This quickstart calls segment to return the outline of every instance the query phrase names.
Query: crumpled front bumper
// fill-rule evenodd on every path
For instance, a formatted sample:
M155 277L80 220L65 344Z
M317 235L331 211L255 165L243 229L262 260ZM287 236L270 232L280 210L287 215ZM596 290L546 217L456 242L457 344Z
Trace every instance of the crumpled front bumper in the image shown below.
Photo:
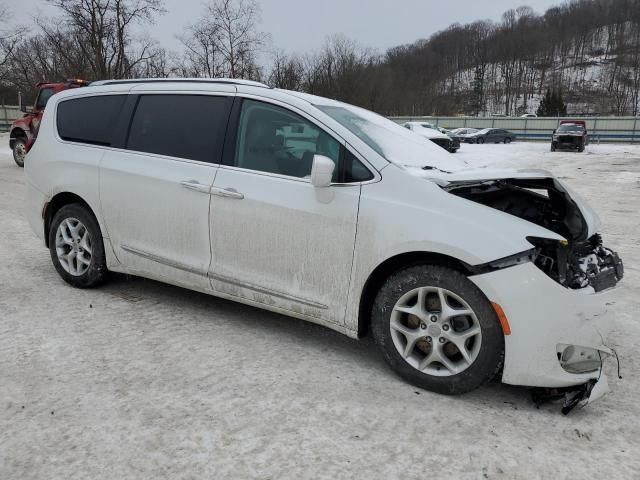
M613 288L597 293L592 290L571 290L553 281L532 263L523 264L475 276L469 277L485 294L489 300L501 306L509 323L511 334L505 337L505 357L502 381L509 384L536 387L556 388L583 385L598 380L603 381L589 392L590 397L601 396L607 380L602 374L602 368L586 373L571 373L561 366L559 351L564 346L575 346L577 351L584 349L594 349L602 361L612 353L605 345L606 336L614 326L614 310L619 288Z

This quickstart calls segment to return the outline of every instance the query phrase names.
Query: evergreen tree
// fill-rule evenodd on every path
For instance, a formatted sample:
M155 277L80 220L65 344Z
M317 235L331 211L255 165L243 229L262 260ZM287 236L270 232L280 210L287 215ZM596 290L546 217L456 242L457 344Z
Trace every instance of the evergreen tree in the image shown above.
M548 89L545 96L541 101L536 114L540 117L548 117L567 116L567 105L564 103L561 91Z

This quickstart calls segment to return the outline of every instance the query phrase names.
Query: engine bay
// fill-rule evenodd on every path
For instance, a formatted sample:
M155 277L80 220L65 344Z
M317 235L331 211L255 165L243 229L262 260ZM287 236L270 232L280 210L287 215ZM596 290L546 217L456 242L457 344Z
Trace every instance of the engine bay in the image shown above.
M450 193L515 216L543 227L564 237L567 241L561 241L538 238L527 239L535 248L532 259L537 266L557 282L568 288L579 289L590 287L596 292L615 286L624 274L623 264L617 253L603 246L602 237L597 234L588 237L588 228L580 210L571 197L552 177L540 179L505 179L452 183L443 188Z

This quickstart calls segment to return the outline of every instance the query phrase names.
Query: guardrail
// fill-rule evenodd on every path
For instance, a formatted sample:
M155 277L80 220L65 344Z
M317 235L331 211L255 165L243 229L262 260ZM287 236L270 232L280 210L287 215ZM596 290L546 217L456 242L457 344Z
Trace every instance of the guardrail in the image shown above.
M431 123L439 127L450 129L461 128L499 128L508 130L514 133L519 139L528 140L550 141L553 132L563 120L582 120L586 122L591 142L609 141L618 142L640 142L640 117L574 117L552 118L544 117L532 118L510 117L423 117L390 117L399 124L409 121L422 121Z
M13 121L23 115L20 110L19 106L10 106L0 105L0 132L4 132L8 131Z

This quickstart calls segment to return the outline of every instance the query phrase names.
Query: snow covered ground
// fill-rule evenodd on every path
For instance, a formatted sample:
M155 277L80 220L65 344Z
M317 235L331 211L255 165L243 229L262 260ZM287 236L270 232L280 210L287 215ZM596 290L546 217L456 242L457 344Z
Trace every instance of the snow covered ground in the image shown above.
M625 261L624 297L619 306L619 323L608 342L620 353L623 380L616 380L613 364L606 365L613 391L598 402L565 418L554 404L536 410L526 389L492 384L463 397L450 398L418 390L399 379L388 369L371 343L354 341L321 327L189 291L141 279L118 277L99 290L79 291L66 286L55 273L47 253L33 236L22 214L24 177L6 149L7 135L0 135L0 480L88 478L92 479L281 478L444 478L459 479L636 478L640 469L640 366L639 346L640 276L640 146L616 145L591 146L585 154L549 152L547 144L464 145L457 155L472 164L548 168L566 180L600 211L606 243L620 252Z

